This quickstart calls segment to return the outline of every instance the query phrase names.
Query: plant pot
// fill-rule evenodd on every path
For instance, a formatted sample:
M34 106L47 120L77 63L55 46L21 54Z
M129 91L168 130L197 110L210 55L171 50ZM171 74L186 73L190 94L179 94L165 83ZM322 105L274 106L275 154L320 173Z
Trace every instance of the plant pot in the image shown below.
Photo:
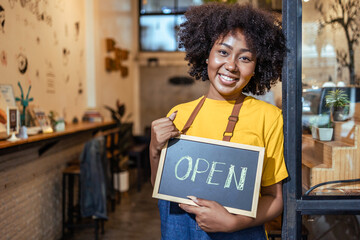
M129 190L129 171L121 171L121 172L114 174L114 189L121 192L125 192ZM119 183L120 181L120 185Z
M333 128L318 128L318 132L319 140L322 141L330 141L332 140L333 132Z
M333 116L334 121L345 121L347 118L348 117L344 107L334 107L332 116Z
M311 130L312 138L314 139L318 139L318 127L312 126Z

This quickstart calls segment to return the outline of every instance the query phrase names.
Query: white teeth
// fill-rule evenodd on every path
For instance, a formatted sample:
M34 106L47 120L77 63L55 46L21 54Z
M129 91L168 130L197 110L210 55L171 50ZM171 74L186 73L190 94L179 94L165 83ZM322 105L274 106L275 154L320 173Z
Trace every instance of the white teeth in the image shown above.
M235 81L235 79L224 75L221 75L222 78L227 81Z

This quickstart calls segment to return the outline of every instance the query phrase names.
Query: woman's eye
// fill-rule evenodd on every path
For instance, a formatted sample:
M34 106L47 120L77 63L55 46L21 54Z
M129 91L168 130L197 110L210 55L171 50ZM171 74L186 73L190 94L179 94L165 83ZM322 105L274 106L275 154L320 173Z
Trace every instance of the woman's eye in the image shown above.
M241 60L239 61L245 62L249 62L252 60L250 58L243 56L239 58Z
M219 50L220 55L225 56L227 55L227 52L223 50Z

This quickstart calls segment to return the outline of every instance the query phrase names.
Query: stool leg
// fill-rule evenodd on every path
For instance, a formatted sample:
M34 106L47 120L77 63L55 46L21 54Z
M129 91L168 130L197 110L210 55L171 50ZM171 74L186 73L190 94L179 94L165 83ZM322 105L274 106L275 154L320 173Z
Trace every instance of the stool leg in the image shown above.
M64 238L65 234L65 226L66 224L65 214L66 194L66 176L67 175L63 174L62 185L62 238Z
M104 221L106 220L102 219L100 220L101 226L101 234L104 234L105 233L104 228Z
M142 178L142 174L141 159L141 153L137 153L136 156L137 167L138 171L137 190L139 193L141 190Z
M116 192L114 184L114 177L115 173L114 168L114 159L112 156L110 160L111 172L111 192L110 197L111 207L111 211L114 212L115 212L116 198Z
M98 236L99 226L99 219L95 219L95 240L98 240Z
M68 187L69 192L68 207L68 223L70 227L70 231L72 235L73 233L73 221L74 203L74 176L72 175L69 176Z
M120 170L117 175L117 178L118 190L116 190L117 196L118 194L117 203L119 204L121 203L121 199L120 184L121 184L120 179Z
M81 177L79 174L78 179L78 202L77 207L78 205L77 210L77 221L78 223L81 219L81 207L80 209L81 205L81 180L80 182Z

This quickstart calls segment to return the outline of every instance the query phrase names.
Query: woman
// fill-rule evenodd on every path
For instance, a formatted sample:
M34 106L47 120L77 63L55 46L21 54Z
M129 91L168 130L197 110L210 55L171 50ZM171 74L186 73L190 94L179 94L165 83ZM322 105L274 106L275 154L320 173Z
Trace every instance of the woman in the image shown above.
M283 157L283 122L281 110L271 105L244 94L249 93L260 95L265 93L280 79L284 56L286 52L285 39L278 21L271 14L247 5L213 4L208 4L191 8L185 13L186 21L180 26L180 46L185 49L190 68L189 74L197 79L210 80L210 85L207 95L196 100L176 106L170 111L168 117L155 120L152 124L152 131L150 147L151 175L152 184L155 179L161 150L167 140L180 134L179 130L188 135L221 140L227 127L228 119L238 105L241 109L235 127L228 135L231 142L265 147L264 165L261 183L261 189L256 218L231 214L222 206L216 202L194 197L192 199L198 206L171 203L167 201L159 200L159 206L161 222L162 239L267 239L263 224L281 214L283 208L282 189L282 180L288 176ZM185 125L197 105L200 110L194 113L196 117L190 127Z

